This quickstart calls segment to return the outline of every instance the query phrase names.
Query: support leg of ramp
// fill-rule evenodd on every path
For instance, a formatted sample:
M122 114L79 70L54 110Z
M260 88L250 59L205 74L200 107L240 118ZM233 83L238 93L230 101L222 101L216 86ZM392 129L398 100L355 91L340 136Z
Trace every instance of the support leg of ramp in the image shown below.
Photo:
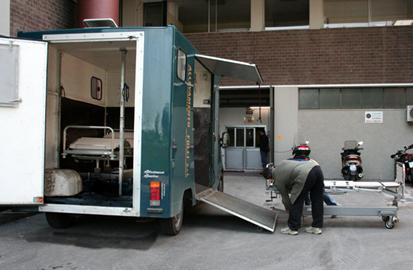
M277 216L276 212L256 205L252 203L245 201L225 193L210 189L209 189L197 194L197 200L204 202L225 212L238 217L253 224L271 232L275 231Z

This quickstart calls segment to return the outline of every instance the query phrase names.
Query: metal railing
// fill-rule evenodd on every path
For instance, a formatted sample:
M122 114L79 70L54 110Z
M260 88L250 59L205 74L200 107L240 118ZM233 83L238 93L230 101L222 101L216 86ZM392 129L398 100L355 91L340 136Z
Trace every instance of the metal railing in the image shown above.
M65 158L67 154L67 153L64 152L68 149L67 144L67 131L70 129L95 129L108 130L110 131L112 140L111 141L111 148L110 153L111 151L110 157L113 158L115 157L114 148L115 134L114 129L108 126L89 126L73 125L69 125L64 128L63 135L63 152L62 156Z

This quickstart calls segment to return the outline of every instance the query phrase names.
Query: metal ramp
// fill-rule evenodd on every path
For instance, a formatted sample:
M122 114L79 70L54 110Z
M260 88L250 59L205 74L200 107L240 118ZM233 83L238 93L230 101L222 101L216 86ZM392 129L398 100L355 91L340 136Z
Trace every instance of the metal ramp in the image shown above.
M249 202L240 199L225 193L212 189L208 189L197 194L197 200L204 202L225 212L238 217L253 224L271 232L275 231L277 215L274 211L261 207Z

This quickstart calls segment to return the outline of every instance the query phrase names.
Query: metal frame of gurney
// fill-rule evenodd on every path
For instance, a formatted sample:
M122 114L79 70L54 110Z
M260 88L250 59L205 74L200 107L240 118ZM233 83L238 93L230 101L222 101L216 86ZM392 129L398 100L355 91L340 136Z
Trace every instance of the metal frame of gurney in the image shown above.
M64 159L69 155L76 159L91 160L96 160L97 164L97 168L100 160L119 160L120 139L116 138L114 129L110 127L106 126L91 126L69 125L71 126L66 126L63 132L63 151L62 155ZM69 129L76 129L103 130L108 132L102 137L81 137L79 138L69 145L67 145L67 138ZM131 144L125 138L125 153L124 157L131 157L133 152Z
M404 180L404 165L401 163L396 165L396 177L395 181L385 182L380 182L376 181L372 182L368 182L332 180L324 180L325 192L330 194L337 195L353 192L372 192L381 193L393 196L392 206L363 207L365 206L349 207L340 205L336 206L324 206L324 215L349 216L377 216L381 217L387 229L392 229L399 220L397 215L398 209L398 202L404 200L405 183ZM274 179L267 179L266 184L266 189L269 193L270 197L266 202L268 204L278 197L279 192L274 185ZM311 215L311 205L305 205L303 213L304 216Z

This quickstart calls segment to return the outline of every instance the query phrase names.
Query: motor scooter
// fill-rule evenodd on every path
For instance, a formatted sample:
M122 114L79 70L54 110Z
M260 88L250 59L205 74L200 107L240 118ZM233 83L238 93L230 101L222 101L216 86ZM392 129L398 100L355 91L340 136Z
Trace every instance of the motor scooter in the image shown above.
M413 144L409 146L404 146L402 150L398 150L396 153L391 155L390 157L395 160L395 166L397 162L404 164L405 176L405 182L407 183L413 184L413 153L408 153L407 151L411 149L413 149Z
M351 180L355 181L360 180L364 176L363 172L362 161L361 157L360 150L362 150L361 146L364 145L362 141L349 140L344 142L344 146L341 153L342 165L342 175L345 180Z

